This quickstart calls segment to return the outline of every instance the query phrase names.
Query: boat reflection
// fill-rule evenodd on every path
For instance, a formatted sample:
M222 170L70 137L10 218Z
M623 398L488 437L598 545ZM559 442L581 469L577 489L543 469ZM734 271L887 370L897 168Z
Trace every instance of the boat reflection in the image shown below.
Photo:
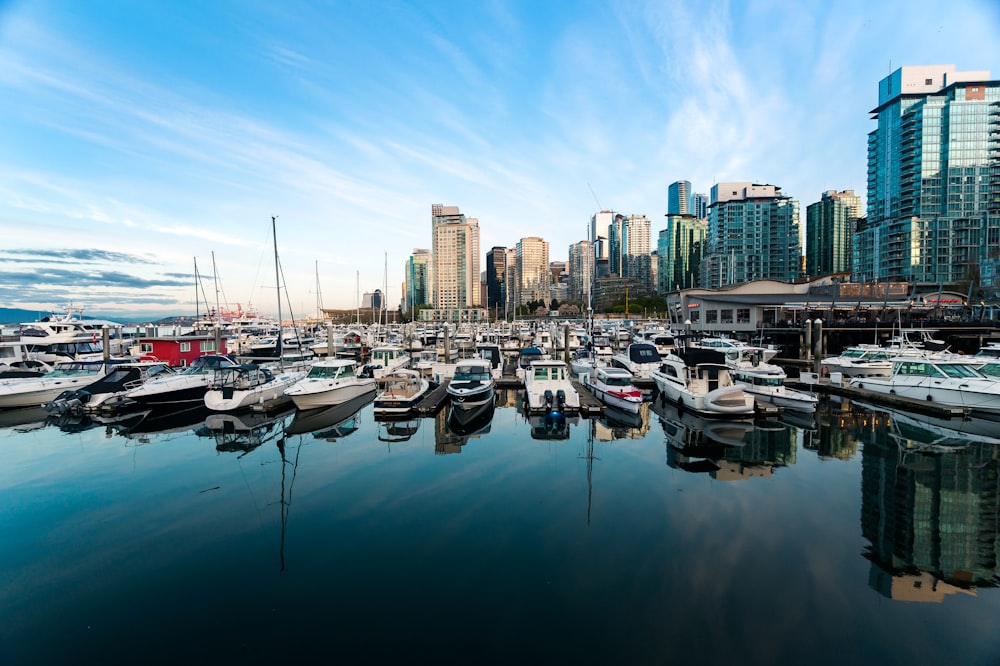
M467 414L461 414L460 410L444 409L435 416L435 454L444 455L456 453L460 453L470 439L477 438L490 432L492 421L495 411L493 403L489 403L482 409L477 411L474 418L469 419Z
M450 405L448 409L447 426L452 433L460 437L468 437L481 435L489 432L494 412L494 406L491 401L478 410L453 409Z
M186 432L203 425L206 418L214 413L202 404L184 409L174 410L151 410L144 412L144 418L123 434L130 438L144 438L148 441L149 435L165 435Z
M420 418L401 419L400 420L388 419L376 419L378 426L378 440L383 442L390 443L404 442L409 440L418 431L420 424Z
M346 437L359 429L361 422L359 413L362 408L371 403L377 392L373 390L340 404L325 408L297 411L292 421L285 430L287 434L294 435L312 433L315 438L330 441Z
M862 435L862 496L861 519L862 534L869 544L862 556L870 561L869 585L881 595L898 601L939 603L952 594L974 594L977 587L996 587L998 583L998 554L997 527L1000 522L997 479L1000 475L1000 441L978 434L945 427L940 424L916 422L900 414L893 414L889 429L875 428ZM959 420L954 426L973 429L981 425Z
M796 443L788 427L777 421L725 421L704 418L668 404L654 404L653 410L659 417L665 436L667 464L671 467L694 473L706 473L716 480L731 481L757 477L770 477L775 469L795 462Z
M293 406L282 411L274 413L257 412L227 413L214 412L205 418L204 426L195 431L198 436L216 439L216 451L238 453L241 457L256 449L266 442L280 438L284 432L285 425L295 412Z
M36 407L28 407L5 409L0 409L0 429L11 428L19 432L27 432L31 430L44 428L48 423L49 412L38 406Z
M593 419L595 432L594 436L600 441L611 441L619 439L642 439L649 432L650 414L650 402L641 404L637 413L633 413L610 406L604 406L602 415L598 418Z

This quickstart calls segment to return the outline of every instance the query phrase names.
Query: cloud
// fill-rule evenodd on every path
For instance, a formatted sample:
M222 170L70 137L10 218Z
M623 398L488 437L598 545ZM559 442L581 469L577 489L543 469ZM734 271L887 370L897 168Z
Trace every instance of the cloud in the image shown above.
M24 258L14 260L22 262L34 260L38 261L58 263L76 263L82 261L92 262L103 261L119 263L146 264L156 264L154 260L142 256L96 249L13 249L9 250L0 250L0 254L6 254Z

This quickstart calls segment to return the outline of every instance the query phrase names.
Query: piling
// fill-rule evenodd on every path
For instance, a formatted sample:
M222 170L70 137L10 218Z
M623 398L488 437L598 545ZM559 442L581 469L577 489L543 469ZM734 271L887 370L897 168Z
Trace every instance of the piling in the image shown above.
M820 371L821 360L823 355L823 324L822 319L818 318L813 322L814 331L813 340L815 348L813 358L813 371L818 374Z
M110 345L110 328L106 324L102 326L102 335L103 353L103 357L104 361L109 361L111 352Z
M331 357L334 355L333 332L333 327L332 323L328 323L326 327L327 347L327 357Z

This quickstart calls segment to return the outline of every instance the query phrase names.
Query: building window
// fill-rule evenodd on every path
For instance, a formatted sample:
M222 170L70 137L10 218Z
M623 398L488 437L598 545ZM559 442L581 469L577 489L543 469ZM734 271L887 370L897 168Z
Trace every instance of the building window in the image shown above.
M181 353L185 353L190 352L191 346L190 342L181 342L180 345L180 351Z
M706 310L706 319L705 324L716 324L718 321L718 310Z
M932 79L928 78L929 79L925 79L925 85L932 85L933 81Z
M213 352L216 350L215 341L211 340L209 341L201 341L199 347L200 351L204 353Z
M153 352L153 343L144 342L140 344L140 354L148 354Z
M721 323L726 324L733 324L733 309L721 309Z
M737 323L750 323L750 308L741 308L737 310Z

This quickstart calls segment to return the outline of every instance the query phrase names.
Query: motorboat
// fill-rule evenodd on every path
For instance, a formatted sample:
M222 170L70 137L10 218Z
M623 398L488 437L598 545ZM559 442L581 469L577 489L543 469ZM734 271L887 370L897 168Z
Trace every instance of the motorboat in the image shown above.
M548 355L540 348L533 346L527 346L521 348L518 353L516 373L518 378L524 380L525 375L533 362L540 360L548 359Z
M990 341L983 345L968 361L975 366L980 366L987 363L1000 361L1000 342Z
M578 412L580 408L580 398L568 375L568 367L563 361L553 360L532 361L524 377L525 397L529 413Z
M365 366L374 378L378 379L390 374L396 370L408 367L411 359L409 354L401 346L393 345L384 345L372 347L371 356L368 362Z
M109 354L122 354L121 341L119 335L122 325L108 320L84 318L82 308L70 306L62 312L49 314L31 322L22 323L20 327L20 340L26 345L31 358L53 364L60 361L71 360L101 360L105 332L107 333L111 347Z
M819 399L813 394L790 388L784 384L788 374L779 366L759 361L756 355L750 360L743 358L734 362L727 358L727 363L730 367L734 383L742 387L745 392L752 394L757 401L770 403L778 407L808 413L814 413Z
M495 381L492 374L490 360L481 358L463 359L457 362L451 379L447 385L446 391L450 399L453 411L464 411L469 412L476 411L482 407L493 404L495 393Z
M656 347L651 343L642 342L634 343L628 345L623 352L612 356L610 361L611 365L625 369L635 377L648 379L651 372L659 368L661 361L661 356Z
M633 376L629 371L618 367L597 367L592 374L584 375L583 384L605 405L619 409L632 414L637 414L643 402L642 392L632 384Z
M174 375L175 371L166 362L150 361L137 361L117 363L109 372L99 379L83 387L64 391L42 406L48 411L63 413L75 413L120 410L133 403L125 397L132 390L157 377Z
M845 348L840 355L827 357L821 360L821 375L828 376L834 373L839 373L844 377L887 377L891 374L892 368L891 355L886 349L877 345L867 344L862 344Z
M968 409L975 413L995 416L1000 416L1000 378L988 376L973 367L968 361L941 358L899 357L893 361L892 372L889 377L853 377L848 383L855 388L953 407Z
M376 380L370 376L363 376L357 372L357 363L354 359L340 358L329 358L313 363L307 374L285 389L283 394L292 399L298 409L313 409L331 406L342 403L376 389Z
M382 378L383 388L375 397L373 409L376 415L406 415L422 401L430 390L430 382L415 370L407 369L399 369Z
M227 412L250 408L254 406L281 400L286 390L304 377L306 373L302 370L287 370L279 369L276 373L266 366L251 364L234 365L216 369L212 383L204 395L205 406L212 410Z
M197 358L186 368L179 372L155 377L127 392L125 397L143 406L150 408L203 405L206 391L214 379L216 371L221 368L232 367L239 365L231 356L208 354Z
M725 337L698 336L686 342L687 348L695 348L715 350L737 356L742 355L746 352L759 352L763 362L768 362L776 356L779 350L772 345L766 346L753 346L741 341Z
M693 349L687 348L664 357L660 369L650 372L661 397L685 409L689 409L701 415L727 418L750 417L754 416L755 398L735 383L723 352L710 349Z
M51 364L31 358L26 345L18 339L6 340L0 340L0 379L24 378L29 377L39 377L54 369Z
M39 406L52 400L65 391L88 386L108 374L114 366L124 361L118 360L108 361L67 361L57 362L52 371L39 377L12 378L0 380L0 408Z
M491 375L497 380L501 379L503 375L504 365L504 359L502 351L499 344L485 342L476 344L475 352L476 356L489 361L491 368Z

